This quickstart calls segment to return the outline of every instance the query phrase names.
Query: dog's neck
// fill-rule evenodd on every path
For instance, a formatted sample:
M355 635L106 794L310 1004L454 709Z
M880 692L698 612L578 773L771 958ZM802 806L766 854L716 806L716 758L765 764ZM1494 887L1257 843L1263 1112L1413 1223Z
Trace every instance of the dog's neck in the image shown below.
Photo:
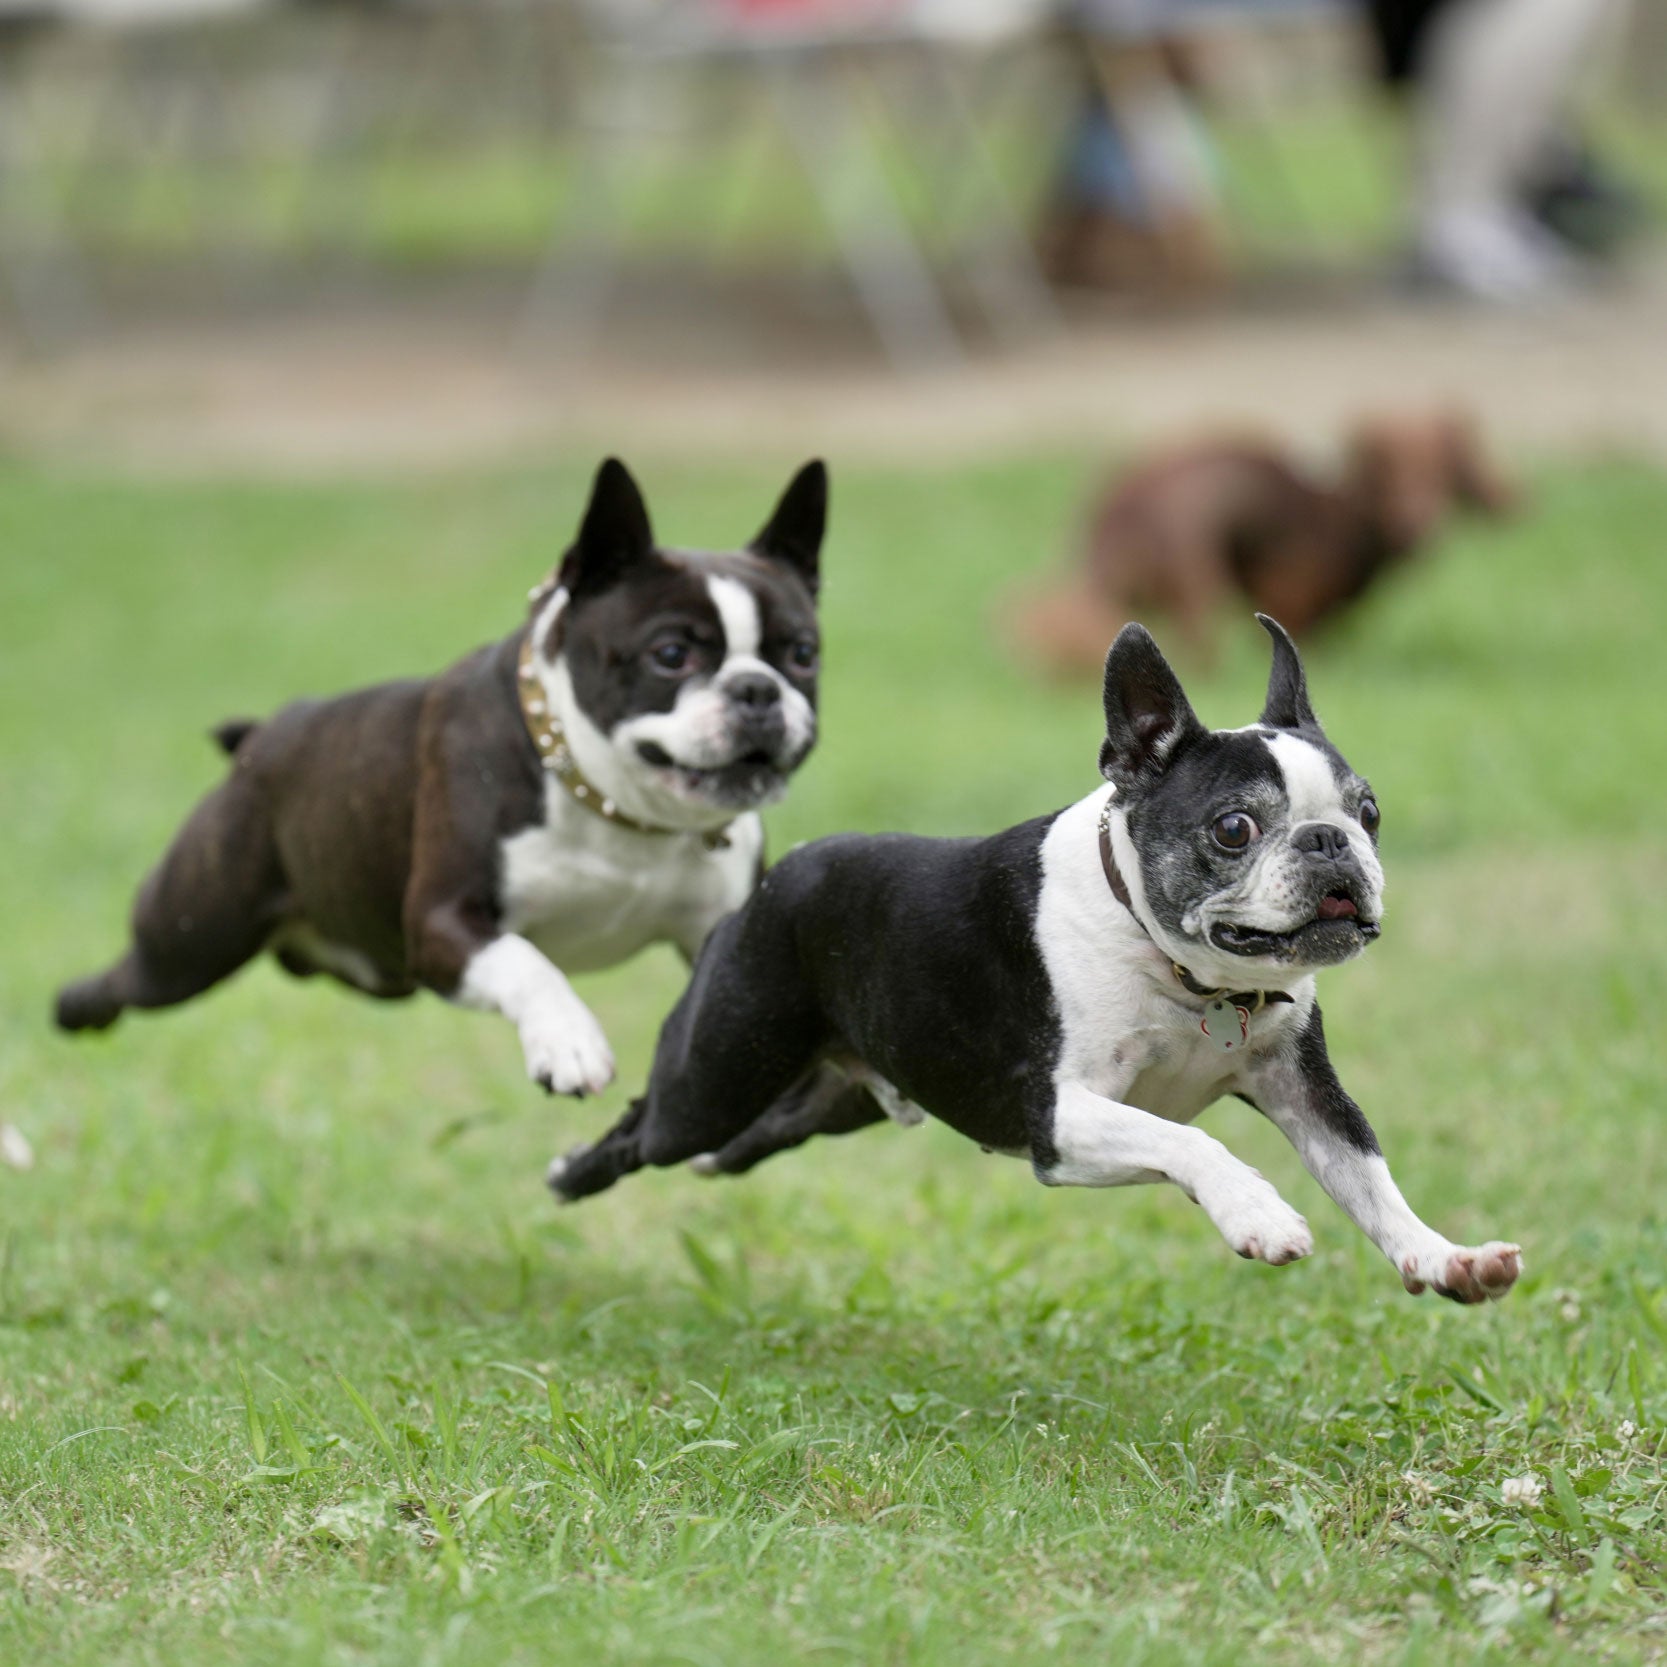
M1351 600L1361 592L1379 570L1413 554L1421 540L1409 533L1392 531L1379 491L1367 471L1355 466L1346 472L1334 496L1342 514L1344 560L1338 571L1341 600Z
M1344 548L1345 558L1339 574L1342 583L1341 600L1351 600L1362 592L1379 571L1410 555L1416 546L1415 541L1393 535L1386 529L1378 512L1360 504L1352 504Z

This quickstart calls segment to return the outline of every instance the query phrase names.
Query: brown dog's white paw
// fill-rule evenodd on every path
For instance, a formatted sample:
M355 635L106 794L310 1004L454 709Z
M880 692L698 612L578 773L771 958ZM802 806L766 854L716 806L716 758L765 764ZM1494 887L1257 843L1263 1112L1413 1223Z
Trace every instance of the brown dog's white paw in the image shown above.
M1420 1294L1427 1288L1448 1299L1469 1305L1502 1298L1516 1282L1522 1268L1522 1254L1519 1245L1492 1240L1480 1247L1448 1246L1437 1257L1408 1256L1402 1260L1400 1270L1404 1285L1411 1294Z
M615 1063L603 1030L589 1010L576 1000L564 1011L539 1015L538 1021L520 1027L528 1076L548 1093L581 1097L602 1093L614 1079Z

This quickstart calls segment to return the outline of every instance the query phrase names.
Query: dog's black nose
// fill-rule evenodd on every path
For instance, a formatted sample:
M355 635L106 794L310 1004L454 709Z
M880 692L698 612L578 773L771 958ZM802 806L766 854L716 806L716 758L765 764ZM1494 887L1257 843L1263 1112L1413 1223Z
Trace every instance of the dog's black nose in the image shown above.
M1298 827L1292 835L1292 844L1296 850L1326 861L1340 861L1352 855L1349 838L1346 830L1337 825L1320 822L1315 822Z
M744 672L723 684L724 693L739 705L754 710L762 710L778 704L781 698L781 685L773 676L760 672Z

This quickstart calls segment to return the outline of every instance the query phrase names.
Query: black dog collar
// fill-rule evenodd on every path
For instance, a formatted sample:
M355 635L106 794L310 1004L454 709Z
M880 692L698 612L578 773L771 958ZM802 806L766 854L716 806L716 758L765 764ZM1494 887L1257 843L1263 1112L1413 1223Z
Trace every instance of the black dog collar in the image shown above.
M624 812L585 777L574 758L561 723L552 710L535 669L531 634L523 640L518 661L517 683L520 706L528 733L545 769L555 775L578 803L603 819L635 832L670 838L690 831L645 823ZM726 849L730 843L725 826L698 834L703 845L710 850Z
M1266 990L1230 992L1224 988L1205 987L1181 964L1171 960L1171 970L1178 983L1191 994L1209 1001L1223 1001L1254 1013L1269 1003L1292 1003L1295 999L1286 991ZM1099 853L1107 882L1113 895L1147 936L1151 936L1134 909L1130 890L1115 860L1110 835L1110 802L1109 798L1098 822Z

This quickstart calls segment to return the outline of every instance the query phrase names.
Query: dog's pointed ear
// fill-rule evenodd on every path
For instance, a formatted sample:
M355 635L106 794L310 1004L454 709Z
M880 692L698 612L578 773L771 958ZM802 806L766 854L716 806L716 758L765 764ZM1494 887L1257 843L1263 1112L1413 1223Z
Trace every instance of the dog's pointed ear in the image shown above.
M1182 742L1205 732L1179 682L1148 631L1136 622L1124 625L1107 656L1104 673L1105 740L1100 753L1100 773L1123 789L1162 773Z
M825 464L819 458L806 463L792 479L766 525L747 547L755 554L791 565L814 596L819 588L819 556L826 529L828 498L828 478Z
M1304 670L1295 644L1283 626L1269 616L1258 613L1256 618L1272 639L1273 653L1266 701L1260 722L1278 728L1292 729L1315 725L1317 721L1309 701Z
M630 473L618 458L609 457L600 465L592 486L590 498L576 539L560 566L557 581L573 595L603 589L617 580L633 564L648 557L655 549L652 529L642 494Z

